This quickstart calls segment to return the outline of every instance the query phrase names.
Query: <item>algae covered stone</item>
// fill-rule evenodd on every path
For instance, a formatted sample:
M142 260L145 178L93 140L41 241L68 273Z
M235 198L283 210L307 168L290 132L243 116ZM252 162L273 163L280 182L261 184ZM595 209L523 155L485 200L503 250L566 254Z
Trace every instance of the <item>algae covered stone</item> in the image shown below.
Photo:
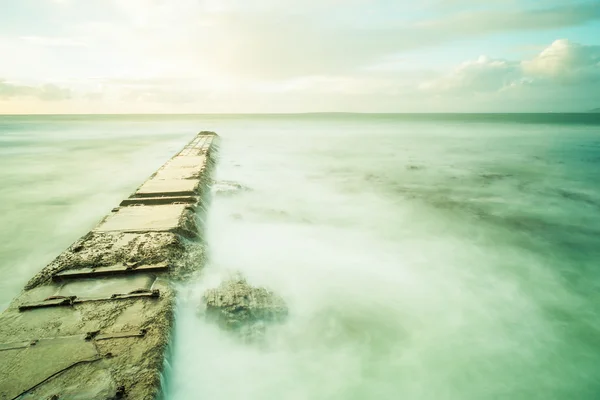
M269 323L281 322L287 316L288 310L286 305L282 298L265 288L250 286L242 276L236 276L222 283L219 287L207 290L204 294L203 299L206 307L205 311L206 319L217 322L223 329L239 332L243 336L249 339L262 334Z

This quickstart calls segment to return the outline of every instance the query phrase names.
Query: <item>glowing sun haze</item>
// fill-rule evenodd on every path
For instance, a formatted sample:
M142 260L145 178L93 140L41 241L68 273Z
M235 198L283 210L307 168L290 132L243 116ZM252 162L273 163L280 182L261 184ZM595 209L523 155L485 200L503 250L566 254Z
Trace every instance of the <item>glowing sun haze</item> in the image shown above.
M259 113L339 111L360 112L508 112L583 111L600 107L600 0L423 0L296 0L0 0L0 113Z

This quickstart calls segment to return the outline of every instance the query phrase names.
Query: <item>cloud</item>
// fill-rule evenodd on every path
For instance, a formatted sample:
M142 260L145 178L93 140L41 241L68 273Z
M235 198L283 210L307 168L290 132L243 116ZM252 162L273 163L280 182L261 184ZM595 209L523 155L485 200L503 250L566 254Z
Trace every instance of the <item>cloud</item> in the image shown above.
M357 0L346 2L331 0L302 2L295 6L272 0L245 2L239 0L219 1L176 0L171 2L155 0L114 1L113 5L119 17L108 22L84 21L78 25L75 35L97 45L99 51L128 65L143 68L160 68L163 75L195 77L199 75L256 79L281 79L303 76L347 74L402 52L442 45L456 40L501 32L553 29L580 25L600 18L598 3L582 2L566 5L553 5L526 9L499 6L500 2L495 2L487 9L464 12L453 12L441 15L403 0L398 2Z
M522 66L524 74L536 78L548 79L558 83L568 84L597 81L600 80L600 46L586 46L571 42L565 39L557 40L537 56L531 60L523 61Z
M577 25L600 19L600 8L598 2L589 2L532 9L513 9L507 10L501 9L464 12L458 13L446 18L419 23L416 25L422 29L448 33L453 37L474 34L479 34L525 30L535 30L559 28Z
M216 67L231 74L259 77L273 76L277 77L337 73L345 73L375 62L387 56L405 51L435 46L459 39L499 32L550 29L576 25L600 18L600 7L592 7L586 3L525 11L479 11L456 14L426 21L380 22L376 18L359 26L353 23L333 27L329 21L301 16L278 17L269 14L248 16L244 15L224 14L214 19L209 35L219 46L210 46L197 40L198 35L190 32L188 41L197 41L185 47L192 50L187 54L202 54L213 62Z
M536 56L523 60L500 59L498 53L468 60L448 70L447 44L458 50L451 58L480 44L478 39L494 35L494 46L514 45L514 38L508 35L503 43L501 35L582 26L600 20L599 0L566 3L555 0L426 0L419 2L404 0L309 0L290 3L273 0L87 0L84 5L74 1L46 0L54 11L39 28L31 21L23 21L16 34L0 26L0 53L15 55L0 62L0 75L11 80L0 83L0 98L27 97L47 101L73 98L122 105L123 110L152 104L165 111L179 111L182 104L187 110L213 108L226 111L270 111L274 108L297 107L299 111L315 110L322 100L330 108L380 108L389 111L406 104L427 104L434 97L441 109L448 104L466 109L479 105L473 98L484 96L506 98L511 92L556 94L557 87L575 92L582 83L595 81L597 75L597 49L559 40ZM54 82L55 86L39 86L38 81ZM404 95L405 103L396 102ZM459 103L449 99L464 99Z
M67 100L72 97L72 91L67 88L63 88L53 84L47 84L39 86L32 86L13 84L0 80L0 99L8 99L20 97L32 97L44 101L58 101Z
M36 91L33 87L16 85L8 83L0 79L0 98L5 99L9 99L15 97L27 96L31 96L35 95Z
M531 60L513 61L498 59L482 56L476 60L466 61L449 73L432 80L426 81L419 86L421 90L440 95L460 95L467 96L479 93L496 92L523 87L536 88L558 86L571 86L579 91L581 83L590 84L600 81L600 46L587 46L571 42L565 39L561 39L554 42Z
M40 99L44 101L58 101L67 100L72 97L72 92L69 88L64 88L51 84L45 84L35 89L35 95Z
M236 79L215 81L205 77L164 77L148 75L135 78L96 78L93 84L80 86L77 90L57 85L20 85L0 80L0 98L35 98L41 101L80 100L94 101L96 110L102 109L100 102L118 105L123 110L166 112L258 112L329 111L386 111L533 111L562 110L577 111L595 107L595 102L600 103L600 56L598 46L586 46L562 39L554 42L533 57L523 60L510 60L483 56L463 62L447 72L431 72L382 69L364 69L345 73L311 74L299 76L244 80Z
M422 83L419 87L423 90L436 94L448 93L455 94L465 94L480 93L500 90L509 86L521 77L520 67L518 63L481 56L476 60L464 62L449 74L434 80Z

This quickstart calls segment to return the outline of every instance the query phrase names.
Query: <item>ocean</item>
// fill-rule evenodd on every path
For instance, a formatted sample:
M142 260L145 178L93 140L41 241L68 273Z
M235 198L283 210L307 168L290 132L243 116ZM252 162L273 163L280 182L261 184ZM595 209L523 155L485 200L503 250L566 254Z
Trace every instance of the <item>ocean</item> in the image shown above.
M478 399L600 399L600 114L437 114L433 115L301 114L281 115L0 116L0 304L4 309L28 279L102 218L200 130L212 130L222 136L212 202L205 222L210 261L198 280L180 285L172 351L164 377L168 399L352 400L367 399L463 400ZM264 346L247 345L197 316L203 290L217 285L231 271L241 271L253 285L268 287L282 297L290 308L287 321L268 330Z

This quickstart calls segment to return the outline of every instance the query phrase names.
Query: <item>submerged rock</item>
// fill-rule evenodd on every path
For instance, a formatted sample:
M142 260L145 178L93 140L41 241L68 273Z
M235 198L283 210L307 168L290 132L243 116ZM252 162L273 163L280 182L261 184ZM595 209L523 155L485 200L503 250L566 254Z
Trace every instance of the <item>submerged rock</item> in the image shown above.
M206 318L217 323L224 329L237 333L246 341L253 341L260 340L264 334L267 326L272 323L280 322L287 316L288 310L286 305L282 298L265 288L250 286L242 276L236 276L224 282L217 288L207 290L202 297L206 307L205 312Z
M251 189L239 183L231 181L214 181L213 183L212 190L215 195L230 196L238 193L244 191L250 191Z

